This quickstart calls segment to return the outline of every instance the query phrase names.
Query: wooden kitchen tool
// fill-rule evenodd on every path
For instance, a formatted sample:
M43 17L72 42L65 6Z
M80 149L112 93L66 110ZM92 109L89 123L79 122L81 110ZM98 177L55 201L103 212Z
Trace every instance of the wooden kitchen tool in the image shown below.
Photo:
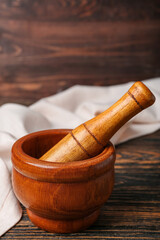
M132 86L118 101L105 111L94 118L82 124L73 130L54 146L39 159L42 160L56 162L65 162L81 160L87 159L95 156L101 152L105 147L111 137L129 120L134 116L140 112L154 103L155 99L154 95L151 92L142 82L135 82Z
M113 189L114 183L114 175L115 151L113 144L109 142L103 152L93 158L82 161L78 161L63 163L40 161L38 158L50 148L67 135L71 131L68 129L52 129L31 133L17 140L12 147L12 161L13 165L12 174L12 181L14 192L19 201L24 205L27 210L27 213L31 221L37 226L49 232L64 233L70 233L82 231L92 225L98 217L101 207L108 199Z

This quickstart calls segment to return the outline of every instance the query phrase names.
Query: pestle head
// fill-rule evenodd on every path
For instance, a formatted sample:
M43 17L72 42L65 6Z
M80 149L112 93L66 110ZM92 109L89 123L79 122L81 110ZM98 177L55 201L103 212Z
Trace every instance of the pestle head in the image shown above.
M155 102L155 97L146 85L139 81L137 81L137 83L136 81L128 91L128 93L136 102L138 104L142 110L149 107L150 106Z

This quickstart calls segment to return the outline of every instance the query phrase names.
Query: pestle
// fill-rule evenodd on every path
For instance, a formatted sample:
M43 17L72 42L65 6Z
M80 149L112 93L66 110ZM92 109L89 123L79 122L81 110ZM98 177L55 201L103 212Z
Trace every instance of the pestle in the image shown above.
M155 99L154 95L151 92L142 82L135 82L129 90L114 104L109 108L97 116L89 120L77 127L68 134L39 159L52 162L67 162L87 159L95 156L103 151L111 137L128 121L134 116L146 108L150 106L154 103Z

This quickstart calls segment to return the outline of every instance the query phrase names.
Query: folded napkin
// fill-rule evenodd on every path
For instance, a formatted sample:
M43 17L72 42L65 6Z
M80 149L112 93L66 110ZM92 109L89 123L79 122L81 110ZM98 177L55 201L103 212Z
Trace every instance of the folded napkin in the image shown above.
M29 107L24 106L17 104L5 104L0 107L0 174L1 178L0 185L0 236L13 226L20 220L22 213L21 208L13 192L11 182L11 170L12 166L11 161L11 148L13 143L19 138L29 133L41 130L55 128L74 128L83 122L95 116L109 107L115 102L129 89L133 82L130 83L107 87L85 86L76 85L60 93L40 100ZM154 132L160 128L160 78L159 78L148 80L143 82L149 87L156 97L156 101L154 105L137 115L120 129L112 139L113 144L121 143L130 139Z

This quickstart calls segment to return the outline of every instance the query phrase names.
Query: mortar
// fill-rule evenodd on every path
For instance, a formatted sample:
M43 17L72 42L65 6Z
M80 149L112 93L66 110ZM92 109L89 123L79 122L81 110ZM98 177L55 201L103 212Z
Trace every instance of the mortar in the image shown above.
M94 223L98 216L100 209L109 197L112 191L114 183L114 172L115 150L111 142L109 142L105 149L98 155L92 158L79 161L63 163L57 163L44 161L37 159L41 156L72 130L61 129L56 130L45 130L29 134L16 141L12 148L12 158L13 168L12 181L15 194L18 199L25 207L30 220L37 226L49 232L62 233L67 233L78 232L87 228Z

